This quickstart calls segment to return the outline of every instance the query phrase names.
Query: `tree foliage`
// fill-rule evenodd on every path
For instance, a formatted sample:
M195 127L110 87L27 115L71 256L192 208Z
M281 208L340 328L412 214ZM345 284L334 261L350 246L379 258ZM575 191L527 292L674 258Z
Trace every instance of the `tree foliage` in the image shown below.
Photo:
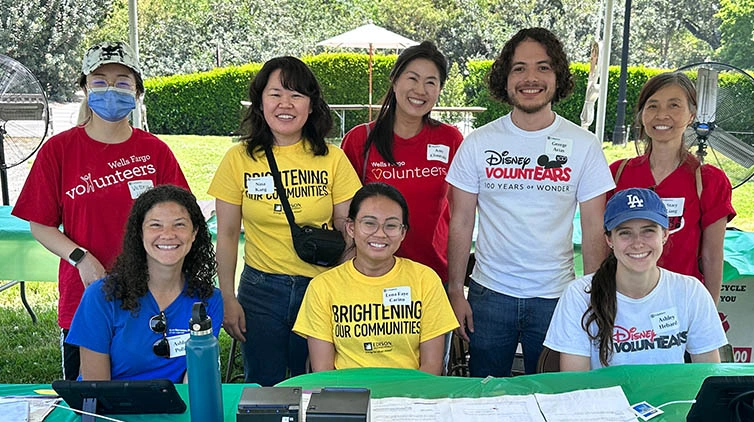
M223 66L259 62L281 55L301 56L340 50L317 47L316 43L371 21L416 41L433 40L465 76L469 59L494 59L508 38L523 27L540 26L551 29L562 40L571 61L586 61L597 29L603 27L603 1L563 0L155 0L138 0L139 42L141 61L146 77L196 72ZM0 51L15 57L32 68L54 95L61 97L72 92L81 52L96 40L128 40L128 0L100 0L86 3L82 0L0 0ZM633 0L629 64L669 68L707 59L728 61L751 68L754 0ZM622 40L624 2L614 2L611 64L619 65Z
M81 42L87 30L99 23L110 7L110 0L91 1L77 0L0 0L0 52L24 64L37 77L50 98L54 100L63 100L69 98L74 90L76 77L80 74L81 59L85 48Z
M722 45L717 53L721 61L737 66L751 69L754 68L754 0L722 0L721 8L717 16L721 19L722 23L720 28Z

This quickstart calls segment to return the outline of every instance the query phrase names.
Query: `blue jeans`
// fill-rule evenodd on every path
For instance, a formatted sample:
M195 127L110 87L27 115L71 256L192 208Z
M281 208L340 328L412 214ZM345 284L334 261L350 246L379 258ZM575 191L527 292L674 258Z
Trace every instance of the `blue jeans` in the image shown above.
M471 377L485 377L490 375L496 377L511 376L511 370L517 346L520 341L523 350L525 373L530 374L535 373L538 360L547 330L558 299L531 298L521 299L495 292L480 285L472 280L469 285L468 300L473 313L474 333L470 333L469 352L470 356L469 367Z
M288 376L297 376L306 372L306 362L308 355L307 340L291 332L307 287L310 281L309 277L264 273L245 264L238 290L238 300L245 312L246 330L245 336L246 342L242 344L245 383L257 383L263 386L272 386L282 381Z

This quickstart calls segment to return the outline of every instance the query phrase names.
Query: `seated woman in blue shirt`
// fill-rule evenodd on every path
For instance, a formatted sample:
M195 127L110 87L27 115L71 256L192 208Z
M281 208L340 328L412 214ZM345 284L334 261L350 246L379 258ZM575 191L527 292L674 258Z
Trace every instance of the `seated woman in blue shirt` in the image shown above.
M218 335L223 317L223 305L220 291L214 287L215 261L209 230L194 196L184 189L170 185L162 185L145 192L135 201L127 222L122 251L109 274L88 287L75 314L67 341L81 347L81 378L85 380L126 380L166 378L176 382L184 381L186 369L185 344L189 337L189 323L193 302L204 301L213 323L213 335Z

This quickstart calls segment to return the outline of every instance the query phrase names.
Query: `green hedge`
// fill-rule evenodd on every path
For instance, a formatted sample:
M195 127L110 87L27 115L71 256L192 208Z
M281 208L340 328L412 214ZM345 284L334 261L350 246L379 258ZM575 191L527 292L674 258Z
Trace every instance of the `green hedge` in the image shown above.
M250 79L261 69L261 64L249 64L244 66L222 68L200 73L148 79L145 83L147 91L145 101L148 111L148 123L151 131L163 134L227 135L237 131L242 109L239 101L246 100ZM368 100L368 58L367 54L343 53L328 53L315 56L307 56L302 59L314 72L322 86L325 99L329 104L366 104ZM476 115L475 125L480 126L508 112L510 107L491 98L488 93L486 76L492 64L490 60L467 62L468 73L463 82L468 106L487 106L487 111ZM554 109L569 120L579 123L585 92L589 65L576 63L570 66L574 75L575 85L572 95L555 105ZM626 125L630 128L635 101L641 87L647 79L664 70L639 67L630 67L628 72ZM373 55L373 102L378 103L387 90L389 73L397 55ZM607 140L611 138L615 120L619 73L619 67L611 67L608 88L606 123ZM348 111L346 115L346 130L367 120L367 111ZM331 136L336 136L340 121L334 116L335 128Z
M261 64L254 63L238 67L234 66L193 74L154 78L145 81L145 102L148 112L149 129L154 133L173 134L226 135L238 132L242 110L241 101L248 100L248 88L251 80L261 68ZM348 53L343 54L323 54L301 58L315 73L323 89L324 97L329 104L368 104L368 55ZM397 56L373 55L373 102L378 103L387 90L389 73ZM367 120L367 112L348 111L346 115L348 129ZM334 135L340 124L338 117L334 116Z
M486 78L492 64L491 60L468 62L468 75L464 81L469 105L486 107L487 111L480 113L476 116L475 126L479 127L509 112L511 108L508 104L501 103L491 98L487 86ZM553 107L555 111L569 120L580 125L580 116L585 97L589 68L588 64L575 63L570 66L574 79L574 88L572 94L558 103ZM633 121L633 109L640 90L644 83L651 77L666 70L641 67L629 67L628 72L626 96L627 100L626 119L626 126L630 133L630 126ZM615 123L617 110L618 88L620 68L612 65L609 70L609 76L605 130L607 135L604 139L611 139ZM594 131L594 122L590 128Z
M249 64L238 67L217 68L211 71L192 74L153 78L145 81L146 94L145 99L149 129L154 133L173 134L227 135L237 130L242 108L240 101L247 99L249 81L261 68L261 64Z

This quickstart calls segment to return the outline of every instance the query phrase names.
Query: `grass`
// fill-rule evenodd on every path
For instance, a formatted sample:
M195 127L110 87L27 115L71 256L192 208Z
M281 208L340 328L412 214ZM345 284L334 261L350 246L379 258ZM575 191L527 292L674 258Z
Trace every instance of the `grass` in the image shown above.
M48 383L60 377L59 331L56 320L57 287L55 283L27 283L27 297L40 321L34 325L20 302L17 286L0 293L0 379L0 383ZM169 144L180 162L191 187L198 199L211 199L206 192L216 168L225 153L233 144L231 137L218 137L183 135L166 135L159 137ZM738 215L731 225L746 231L754 231L754 181L733 191L733 203ZM633 143L622 146L613 146L606 143L604 149L608 162L635 155ZM222 373L224 378L231 338L224 332L220 336Z

